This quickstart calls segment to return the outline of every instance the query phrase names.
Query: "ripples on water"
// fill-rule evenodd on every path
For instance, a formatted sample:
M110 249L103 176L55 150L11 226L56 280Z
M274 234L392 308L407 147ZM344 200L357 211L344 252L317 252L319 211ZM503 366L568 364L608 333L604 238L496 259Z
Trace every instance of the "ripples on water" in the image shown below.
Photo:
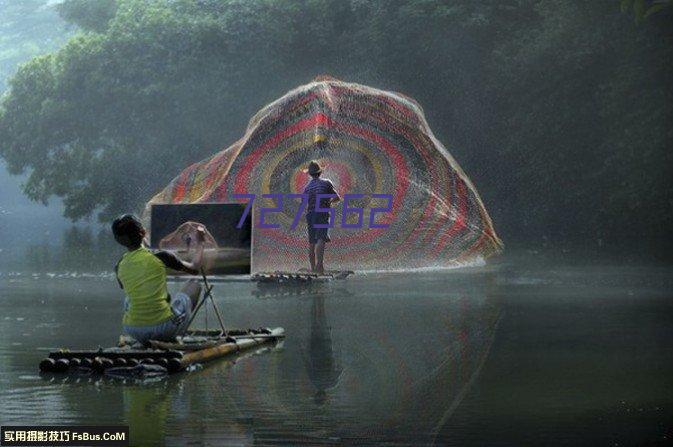
M0 421L4 424L130 424L132 445L317 445L414 445L575 444L592 441L610 444L644 439L663 443L670 434L672 384L670 272L666 270L604 270L568 269L553 271L477 268L466 271L431 271L397 274L369 273L340 282L300 289L258 288L249 282L216 283L215 296L229 324L236 327L285 326L288 338L282 343L229 361L218 361L193 371L150 383L95 381L89 378L43 378L36 375L37 364L49 348L88 348L115 344L120 329L121 295L113 280L105 275L75 278L0 276L0 334Z

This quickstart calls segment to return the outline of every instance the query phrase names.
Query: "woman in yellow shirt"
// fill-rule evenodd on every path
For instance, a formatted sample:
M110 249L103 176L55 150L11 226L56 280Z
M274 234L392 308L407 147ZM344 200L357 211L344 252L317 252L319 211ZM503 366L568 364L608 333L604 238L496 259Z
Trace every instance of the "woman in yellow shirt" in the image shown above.
M194 226L195 253L191 262L183 261L169 251L153 252L143 246L146 231L137 217L127 214L115 220L111 226L115 240L128 249L114 269L120 286L126 294L123 322L124 332L143 344L151 340L173 340L175 336L184 334L201 292L201 285L195 280L189 281L175 297L171 297L167 288L167 268L198 275L203 255L204 229L198 225Z

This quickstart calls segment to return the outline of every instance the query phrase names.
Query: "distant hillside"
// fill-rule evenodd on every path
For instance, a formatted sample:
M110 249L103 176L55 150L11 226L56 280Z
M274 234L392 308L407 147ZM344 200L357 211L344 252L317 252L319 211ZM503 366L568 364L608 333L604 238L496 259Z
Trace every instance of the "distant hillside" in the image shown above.
M4 93L8 86L7 81L16 71L19 65L37 55L53 51L65 42L74 29L66 24L58 15L54 6L58 2L46 0L0 0L0 93ZM61 200L54 200L47 206L32 202L25 197L19 188L23 178L9 175L4 164L0 162L0 267L6 267L13 254L20 255L26 246L45 242L60 243L63 231L71 224L62 217Z
M52 51L62 45L67 39L73 29L61 19L56 11L55 4L60 3L52 0L0 0L0 91L5 92L7 79L15 72L18 65L34 56Z

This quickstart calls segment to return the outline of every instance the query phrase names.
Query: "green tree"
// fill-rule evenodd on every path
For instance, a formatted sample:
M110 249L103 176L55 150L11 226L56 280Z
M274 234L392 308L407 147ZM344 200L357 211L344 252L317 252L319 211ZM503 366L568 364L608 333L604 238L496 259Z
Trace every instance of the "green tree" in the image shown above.
M673 31L670 8L662 8L637 27L616 1L569 2L564 0L300 0L124 0L97 2L65 1L60 13L83 29L58 51L32 60L19 69L0 108L0 154L13 172L30 172L24 191L33 199L44 202L52 195L63 197L67 216L75 220L97 212L103 221L122 211L135 210L186 166L238 140L248 120L262 105L320 73L409 94L422 104L433 129L475 181L505 242L526 244L530 238L557 243L613 247L651 245L657 253L673 253L673 246L664 228L673 224L673 200L671 152Z
M45 272L50 270L54 267L55 263L52 251L52 247L47 243L40 244L34 244L27 247L25 253L25 264L31 272ZM18 266L23 266L20 262ZM14 268L17 268L15 264Z
M64 232L60 260L60 268L68 268L76 270L89 270L91 266L94 255L93 251L95 247L90 227L83 227L73 226Z
M96 238L95 247L93 251L94 255L93 264L99 270L108 271L112 271L117 262L126 250L115 241L109 228L105 227L99 230Z
M61 16L68 22L77 24L82 28L86 30L101 32L105 30L116 12L117 4L116 0L67 0L56 5L57 10Z
M12 173L31 171L24 191L34 200L45 201L53 194L64 198L66 216L75 219L89 215L100 208L103 220L120 210L135 207L178 172L180 167L213 151L234 137L234 129L239 132L245 120L263 101L258 97L277 69L274 54L282 45L275 34L273 11L265 2L228 2L225 16L221 14L215 2L212 10L196 8L195 2L167 2L124 1L117 6L116 13L104 34L89 32L74 37L59 52L33 60L21 67L11 82L10 93L3 102L0 118L0 151ZM266 30L259 36L247 32L255 28ZM246 94L257 100L242 101Z
M27 59L45 52L52 51L60 47L70 34L66 28L66 24L60 20L56 11L47 5L47 0L0 0L0 94L4 92L6 87L5 81L15 72L18 63Z

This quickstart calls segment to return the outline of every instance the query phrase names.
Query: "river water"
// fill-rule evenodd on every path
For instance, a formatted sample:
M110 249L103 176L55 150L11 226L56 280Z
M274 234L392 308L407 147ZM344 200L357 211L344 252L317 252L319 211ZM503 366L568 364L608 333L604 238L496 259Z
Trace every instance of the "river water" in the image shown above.
M260 288L249 282L216 283L213 295L231 327L285 327L287 340L231 360L216 361L198 369L150 383L40 377L36 366L49 350L64 347L72 349L114 345L120 332L121 294L110 275L60 277L56 275L0 275L0 424L130 424L131 445L463 445L666 445L673 436L673 268L584 267L525 268L504 264L462 270L364 274L312 288ZM203 314L197 326L207 325ZM213 327L212 311L207 322Z

